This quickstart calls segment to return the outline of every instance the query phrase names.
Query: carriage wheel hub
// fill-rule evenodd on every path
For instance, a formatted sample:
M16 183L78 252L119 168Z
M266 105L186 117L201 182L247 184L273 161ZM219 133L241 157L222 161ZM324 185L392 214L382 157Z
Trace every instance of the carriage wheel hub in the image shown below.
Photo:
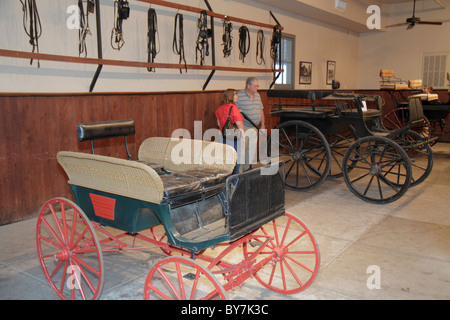
M54 258L55 262L57 262L61 260L67 260L71 257L72 253L68 250L70 249L63 249L63 250L54 254Z
M302 159L303 159L303 154L300 152L294 152L291 157L292 160L294 161L298 161Z
M284 247L278 247L273 250L273 251L275 254L275 258L280 259L285 255L286 251Z
M380 174L381 173L381 169L379 165L378 164L374 164L373 166L372 164L370 171L370 175L375 176Z

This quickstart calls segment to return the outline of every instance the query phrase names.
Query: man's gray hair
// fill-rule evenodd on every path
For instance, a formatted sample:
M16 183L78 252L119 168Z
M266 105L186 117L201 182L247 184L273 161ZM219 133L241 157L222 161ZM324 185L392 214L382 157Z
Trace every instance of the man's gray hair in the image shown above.
M256 81L258 80L254 77L249 77L248 79L247 77L246 83L246 87L252 84Z

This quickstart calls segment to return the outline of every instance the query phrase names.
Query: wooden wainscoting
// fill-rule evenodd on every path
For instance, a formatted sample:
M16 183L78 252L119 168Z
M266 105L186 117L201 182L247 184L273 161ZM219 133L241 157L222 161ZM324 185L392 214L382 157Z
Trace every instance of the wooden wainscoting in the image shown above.
M144 139L153 136L171 136L174 129L185 128L194 136L194 121L202 121L202 133L209 128L218 128L214 114L220 103L223 91L212 92L152 93L107 93L73 94L0 94L0 175L1 179L0 206L0 225L14 222L37 216L44 202L54 197L65 197L73 199L65 174L58 164L56 158L57 152L61 150L91 152L90 141L78 142L76 128L77 123L127 119L135 119L136 135L127 138L132 159L137 159L138 148ZM122 158L126 158L124 138L113 138L94 141L95 153Z

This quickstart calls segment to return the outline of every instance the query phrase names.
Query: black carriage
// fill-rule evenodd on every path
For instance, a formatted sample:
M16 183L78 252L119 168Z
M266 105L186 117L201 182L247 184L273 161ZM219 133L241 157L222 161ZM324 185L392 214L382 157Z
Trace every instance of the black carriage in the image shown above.
M444 102L439 100L438 94L419 93L409 90L410 96L420 98L422 102L424 116L424 120L423 124L412 129L424 137L428 138L430 145L434 145L439 137L445 132L445 120L450 112L450 101ZM404 127L408 122L409 115L408 102L408 98L404 92L399 90L388 90L392 100L394 108L386 113L383 117L382 121L384 126L389 129L393 130Z
M421 99L412 97L408 101L408 121L403 127L388 131L382 124L382 102L380 96L327 91L270 90L267 96L279 99L278 108L271 111L272 116L279 117L280 123L276 128L279 132L279 156L286 164L285 182L287 187L298 190L310 190L322 184L327 177L335 178L342 176L350 190L361 199L374 203L388 203L399 199L410 186L419 184L430 174L433 163L433 155L428 140L411 130L423 124L424 120ZM300 98L307 99L307 103L292 104L282 103L282 98Z

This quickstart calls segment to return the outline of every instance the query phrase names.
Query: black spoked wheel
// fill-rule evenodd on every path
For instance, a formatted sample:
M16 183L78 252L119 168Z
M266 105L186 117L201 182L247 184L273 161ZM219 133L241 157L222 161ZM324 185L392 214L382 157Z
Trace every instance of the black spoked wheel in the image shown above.
M331 152L327 141L322 133L314 126L306 122L298 120L292 120L281 124L277 128L279 131L279 152L280 160L285 161L286 165L285 182L287 187L298 190L311 190L323 183L329 173L331 160Z
M345 182L351 191L360 198L368 202L380 204L389 203L395 201L405 194L410 185L412 174L411 163L407 154L397 143L387 138L374 136L368 136L360 139L353 143L344 155L342 168Z
M418 133L414 131L408 131L403 133L393 140L396 142L404 149L408 156L411 162L412 174L411 182L411 186L415 186L421 183L428 177L431 172L433 165L433 153L430 145L425 141L428 140Z
M352 143L356 141L356 136L352 129L350 129L344 132L332 134L325 136L328 142L330 148L331 154L331 162L330 171L327 177L333 179L335 178L339 178L343 176L342 171L342 161L345 153Z

